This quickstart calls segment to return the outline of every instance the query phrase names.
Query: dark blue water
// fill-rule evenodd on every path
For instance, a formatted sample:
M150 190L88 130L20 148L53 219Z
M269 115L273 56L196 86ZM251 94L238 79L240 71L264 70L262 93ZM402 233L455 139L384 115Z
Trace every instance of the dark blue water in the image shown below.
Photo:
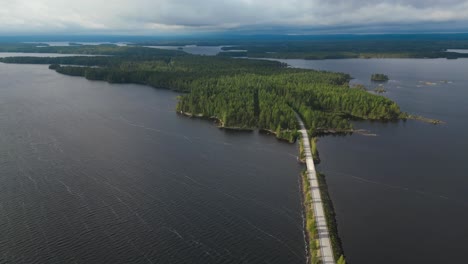
M94 56L104 56L102 55L97 55L77 54L69 54L49 53L35 53L15 52L0 52L0 58L11 57L60 57L79 56L85 56L89 57Z
M367 129L379 136L373 137L358 135L343 137L324 137L320 139L318 146L322 162L318 169L326 174L332 199L335 206L339 228L345 252L350 263L465 263L468 246L468 98L468 60L424 59L352 59L346 60L307 61L303 60L282 60L292 66L350 73L355 78L354 83L362 83L372 90L379 84L370 82L371 73L385 73L392 79L383 86L388 91L384 95L398 102L402 109L407 112L443 120L446 124L436 126L416 121L381 124L383 123L356 122L354 127Z
M296 163L297 147L279 143L273 138L252 133L227 133L217 129L210 122L177 116L174 111L176 93L134 85L114 85L59 75L43 66L0 64L0 235L0 263L305 263L298 176L301 167ZM383 60L341 60L319 61L285 60L292 66L347 72L371 89L378 85L369 81L371 73L386 73L391 79L385 86L387 96L398 102L404 111L442 120L447 124L435 126L415 121L382 124L359 122L354 126L367 129L379 136L324 137L320 139L319 147L322 163L318 169L326 173L347 258L352 263L463 263L468 242L468 163L466 134L468 113L468 60L444 60L387 59Z
M88 81L83 78L60 75L44 66L0 64L0 263L294 263L305 263L305 253L299 182L301 166L296 161L297 146L279 143L275 138L254 133L230 133L218 129L209 121L181 117L174 112L177 93L136 85L119 85Z
M227 46L204 46L190 45L186 45L184 46L145 46L145 47L161 49L176 50L181 50L188 53L196 55L214 56L221 52L225 52L221 49L224 47L229 47ZM236 50L239 51L246 51L244 50Z

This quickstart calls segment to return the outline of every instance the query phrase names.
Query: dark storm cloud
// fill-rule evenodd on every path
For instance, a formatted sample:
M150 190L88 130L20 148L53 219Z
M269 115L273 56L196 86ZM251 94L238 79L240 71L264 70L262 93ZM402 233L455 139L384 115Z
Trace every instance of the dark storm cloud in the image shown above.
M231 30L241 28L273 28L278 26L304 28L341 28L383 25L408 25L435 24L440 23L446 25L451 22L468 27L468 1L452 0L390 0L382 1L360 0L291 0L287 1L271 0L158 0L116 0L112 1L94 0L69 1L65 0L0 0L0 32L6 33L17 32L71 32L84 33L88 32L146 34L165 32L190 32Z

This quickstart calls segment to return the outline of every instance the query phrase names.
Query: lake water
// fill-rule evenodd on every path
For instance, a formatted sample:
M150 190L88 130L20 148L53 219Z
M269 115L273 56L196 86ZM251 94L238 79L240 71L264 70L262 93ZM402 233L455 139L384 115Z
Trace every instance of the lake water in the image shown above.
M177 93L136 85L117 85L61 75L48 69L46 65L16 65L0 63L0 263L287 263L305 263L305 252L299 182L302 165L297 163L297 145L278 143L274 137L251 133L230 133L216 128L212 122L179 116L174 112Z
M82 42L66 41L62 41L58 42L26 42L24 43L41 44L46 44L49 46L58 46L56 47L65 46L72 46L69 44L88 45L101 45L105 44L121 46L126 46L131 43L123 42Z
M468 53L468 49L448 49L447 52L464 53L462 54Z
M254 133L229 133L218 129L208 121L180 117L174 113L176 93L135 85L119 85L88 81L82 78L59 75L45 66L0 64L0 253L0 263L93 263L305 263L305 258L298 178L301 167L296 161L297 147ZM357 122L354 127L367 129L379 136L322 137L318 144L322 162L318 169L326 174L346 254L350 263L463 263L468 242L468 159L467 155L468 99L468 60L421 59L318 60L281 60L293 66L350 73L355 78L352 83L363 83L371 89L379 85L370 81L371 73L385 73L392 79L384 85L388 97L398 102L404 111L442 120L447 124L435 126L415 121L388 123Z
M49 53L34 53L14 52L0 52L0 58L11 57L61 57L80 56L86 56L90 57L95 56L107 56L105 55L99 55L79 54L69 54Z
M188 53L196 55L214 56L221 52L225 52L221 49L224 47L230 47L228 46L204 46L190 45L186 45L184 46L145 46L145 47L162 49L173 50L181 50ZM245 51L243 50L234 50L237 51Z
M356 122L354 127L367 129L379 136L373 137L358 135L343 137L324 137L319 140L318 147L322 161L318 169L326 174L332 199L336 210L339 229L345 252L350 263L464 263L468 246L468 107L468 60L424 59L350 59L317 61L295 60L280 60L296 67L344 72L349 73L355 78L354 83L361 83L372 89L379 85L370 81L371 73L385 73L391 80L383 86L388 91L384 95L396 101L404 111L442 120L447 124L436 126L416 121L381 124L383 123Z

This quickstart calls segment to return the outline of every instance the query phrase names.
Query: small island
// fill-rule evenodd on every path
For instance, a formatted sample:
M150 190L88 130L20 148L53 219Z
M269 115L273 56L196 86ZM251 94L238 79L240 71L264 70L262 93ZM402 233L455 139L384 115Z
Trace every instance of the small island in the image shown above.
M385 82L389 80L389 77L387 75L383 74L372 74L371 79L371 81L378 82Z
M374 89L375 94L376 93L379 94L385 93L386 91L384 87L382 86L380 86Z

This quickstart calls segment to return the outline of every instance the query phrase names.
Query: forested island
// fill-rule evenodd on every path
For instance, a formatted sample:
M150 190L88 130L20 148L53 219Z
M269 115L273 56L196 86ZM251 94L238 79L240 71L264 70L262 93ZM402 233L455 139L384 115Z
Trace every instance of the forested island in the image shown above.
M372 74L371 77L371 81L378 82L385 82L389 80L389 77L388 76L384 74L380 74L376 73L377 74Z
M259 129L272 132L279 138L292 142L296 140L298 127L295 115L296 111L303 119L311 134L346 132L352 131L351 119L394 120L407 117L400 110L397 104L387 98L349 87L350 76L346 74L300 69L293 69L280 62L190 55L183 52L136 47L119 47L110 45L92 46L84 46L50 47L46 51L65 51L69 53L111 55L96 57L60 57L56 58L18 57L3 58L0 61L6 63L20 63L51 64L50 68L60 73L73 76L82 76L91 80L101 80L113 83L135 83L182 92L177 105L177 112L192 116L216 119L220 127L240 129Z

